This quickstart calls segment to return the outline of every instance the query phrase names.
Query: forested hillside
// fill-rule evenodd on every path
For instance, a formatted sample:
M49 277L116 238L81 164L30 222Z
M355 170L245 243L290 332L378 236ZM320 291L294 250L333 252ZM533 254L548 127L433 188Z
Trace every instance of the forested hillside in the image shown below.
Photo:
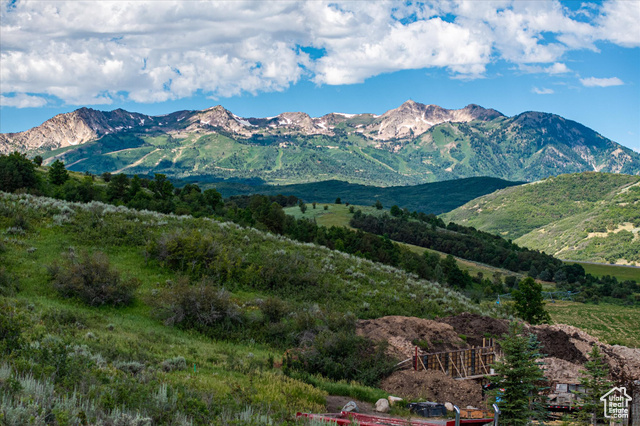
M640 178L635 176L600 173L580 173L549 178L539 182L505 189L479 198L441 217L448 220L514 239L516 243L566 259L616 263L640 264L640 240L638 232L640 228Z

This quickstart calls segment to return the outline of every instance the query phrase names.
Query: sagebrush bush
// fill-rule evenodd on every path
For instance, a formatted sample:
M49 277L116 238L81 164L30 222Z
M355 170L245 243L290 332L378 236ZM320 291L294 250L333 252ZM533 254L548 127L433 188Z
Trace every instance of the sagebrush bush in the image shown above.
M187 369L187 364L185 358L181 356L176 357L164 360L161 364L163 371L167 372L176 371L182 371Z
M140 286L140 280L133 278L124 281L117 270L112 268L106 255L100 252L92 254L84 253L78 257L72 254L68 255L62 262L55 262L48 268L51 276L55 290L63 297L80 299L85 303L92 306L108 305L119 306L129 305L133 301L135 290Z
M191 328L203 331L209 331L213 327L233 327L241 321L241 312L237 304L231 300L230 293L223 289L218 288L211 281L203 280L196 284L191 285L187 277L180 277L174 282L169 282L166 288L161 291L157 296L149 301L155 308L154 315L163 320L165 324L187 329Z

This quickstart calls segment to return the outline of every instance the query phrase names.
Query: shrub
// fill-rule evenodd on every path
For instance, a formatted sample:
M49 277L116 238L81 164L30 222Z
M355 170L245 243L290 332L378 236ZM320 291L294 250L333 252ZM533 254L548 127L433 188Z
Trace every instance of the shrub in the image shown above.
M92 306L108 305L121 306L131 304L135 291L140 284L139 280L135 279L123 280L120 276L119 272L110 266L107 256L99 251L93 254L84 253L78 258L74 255L69 255L60 265L57 261L49 267L55 290L63 297L79 299L85 303Z
M260 308L264 316L268 321L274 323L279 321L289 312L289 308L286 302L279 298L269 297L261 304Z
M0 296L10 297L15 295L19 290L19 285L17 280L12 274L8 273L5 267L0 267Z
M291 354L285 359L286 369L305 371L314 374L318 373L333 380L354 380L369 386L375 386L380 380L389 375L397 362L386 353L387 345L383 342L375 342L350 332L339 332L323 331L315 337L312 345L294 352L297 359Z
M167 372L176 371L182 371L187 369L187 364L185 358L181 356L176 357L164 360L161 365L163 371Z
M204 280L195 285L190 285L188 278L182 276L175 283L171 282L150 303L155 306L154 312L155 316L163 320L166 325L173 325L183 328L191 328L206 332L212 327L233 327L240 321L241 317L239 308L230 298L230 294L225 290L216 288L212 283Z
M27 325L27 321L23 314L11 304L0 299L0 354L10 354L15 351L21 349L24 343L24 339L22 334L23 330Z

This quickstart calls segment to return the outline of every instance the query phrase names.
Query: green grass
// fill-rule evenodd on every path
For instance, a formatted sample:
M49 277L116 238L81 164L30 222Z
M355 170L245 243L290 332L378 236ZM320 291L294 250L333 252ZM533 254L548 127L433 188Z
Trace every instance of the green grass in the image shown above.
M563 301L559 301L555 303L547 303L547 308L554 322L571 325L579 328L607 343L639 348L640 344L640 309L607 304L601 304L597 305Z
M306 213L302 213L298 206L290 207L284 209L285 213L294 217L297 219L304 218L316 220L317 224L328 227L335 226L340 226L352 229L348 224L353 214L349 210L350 207L345 204L323 203L316 203L316 209L313 208L312 202L308 202ZM388 209L379 210L372 206L353 205L354 211L360 209L364 214L381 215L388 212ZM326 205L327 210L324 209Z
M297 243L261 232L203 219L183 218L127 210L118 212L114 206L82 205L28 196L13 196L2 193L0 197L0 256L4 273L19 281L19 292L11 299L0 298L16 304L33 325L23 331L27 341L39 345L51 335L64 341L64 347L87 346L92 354L102 355L111 371L121 361L142 363L151 375L152 386L164 383L190 395L204 395L218 407L233 411L249 406L257 410L266 410L282 419L290 419L296 411L323 412L327 391L372 400L384 392L356 384L326 380L299 380L288 377L278 368L269 367L271 357L279 364L285 349L252 332L251 323L262 324L263 318L258 302L272 296L282 298L290 312L277 326L297 322L296 312L319 312L313 320L318 322L325 312L352 312L360 318L405 314L431 317L460 312L497 313L493 307L480 307L463 296L436 284L416 279L401 271L313 245ZM224 282L232 301L243 313L243 325L232 331L235 337L223 329L211 329L207 334L166 326L152 315L153 302L171 282L179 279L179 273L162 266L145 251L146 240L179 231L198 230L197 242L207 234L217 250L244 261L257 271L277 262L303 264L297 267L309 281L303 291L287 291L277 288L260 288L240 275L247 267L237 266L235 281ZM108 256L110 264L125 278L135 277L142 281L133 304L126 307L89 307L78 301L59 297L50 281L47 267L71 251L76 253L102 251ZM185 371L162 372L162 361L183 356L189 368ZM15 235L5 232L18 218L27 231ZM62 325L51 324L45 317L73 318ZM336 207L333 217L345 217L349 207L344 205ZM28 360L17 364L23 373L31 372ZM95 392L102 395L110 385L105 382ZM183 410L196 410L190 405ZM92 369L92 374L104 374Z
M603 263L640 264L640 210L638 206L640 199L640 176L589 172L552 177L536 183L507 188L476 199L442 216L445 221L451 221L513 239L516 244L545 252L561 259Z
M349 207L344 204L337 205L333 204L317 203L315 210L310 202L307 206L307 211L303 214L297 206L285 208L285 213L293 216L297 218L302 218L315 219L318 224L329 227L332 226L341 226L353 229L348 225L352 215L349 211ZM524 275L507 270L460 258L456 258L458 264L461 269L468 271L470 275L475 276L479 273L486 277L490 277L497 273L506 276L512 275L523 279ZM421 254L427 251L432 253L436 253L443 258L447 256L445 253L406 243L398 242L397 243L408 248L415 253ZM354 205L354 210L360 209L365 214L381 215L389 211L386 209L379 210L371 206L366 206ZM545 283L545 289L553 288L553 283ZM324 210L324 205L328 206L328 210Z
M640 283L640 268L628 266L605 264L599 264L580 262L566 262L569 263L577 263L583 266L586 272L595 276L601 277L607 275L616 277L620 281L629 280L633 280Z

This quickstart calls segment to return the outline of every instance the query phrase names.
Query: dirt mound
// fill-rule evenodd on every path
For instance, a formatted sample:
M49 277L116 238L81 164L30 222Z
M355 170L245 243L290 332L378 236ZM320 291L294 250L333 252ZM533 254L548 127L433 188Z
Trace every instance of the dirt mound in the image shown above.
M545 376L550 382L559 383L566 383L577 384L579 381L581 367L575 364L565 360L552 357L542 359L543 364L542 367Z
M381 382L380 387L391 394L408 399L417 399L422 398L430 401L443 403L450 402L461 407L472 406L480 408L483 407L482 394L482 389L480 383L470 380L456 380L439 371L419 371L405 370L396 372Z
M468 346L450 325L436 321L411 317L395 316L387 316L372 320L360 320L357 325L357 333L373 340L384 340L388 341L394 354L404 359L413 356L415 345L411 342L415 340L427 342L428 352L436 352L466 348Z
M531 329L536 335L542 346L541 351L545 355L573 363L584 364L587 360L584 353L580 350L571 341L572 336L564 330L547 326L536 326Z
M640 349L634 349L616 345L612 346L601 342L596 338L575 327L562 324L554 325L541 325L529 327L543 344L543 352L548 355L575 364L578 369L583 369L583 365L588 359L588 355L594 345L598 346L605 361L609 366L611 374L614 380L624 381L640 379Z
M438 319L438 321L451 325L458 334L462 334L467 336L467 343L473 346L482 346L483 338L501 338L503 334L508 333L508 322L505 320L482 316L477 314L463 313L462 314Z

